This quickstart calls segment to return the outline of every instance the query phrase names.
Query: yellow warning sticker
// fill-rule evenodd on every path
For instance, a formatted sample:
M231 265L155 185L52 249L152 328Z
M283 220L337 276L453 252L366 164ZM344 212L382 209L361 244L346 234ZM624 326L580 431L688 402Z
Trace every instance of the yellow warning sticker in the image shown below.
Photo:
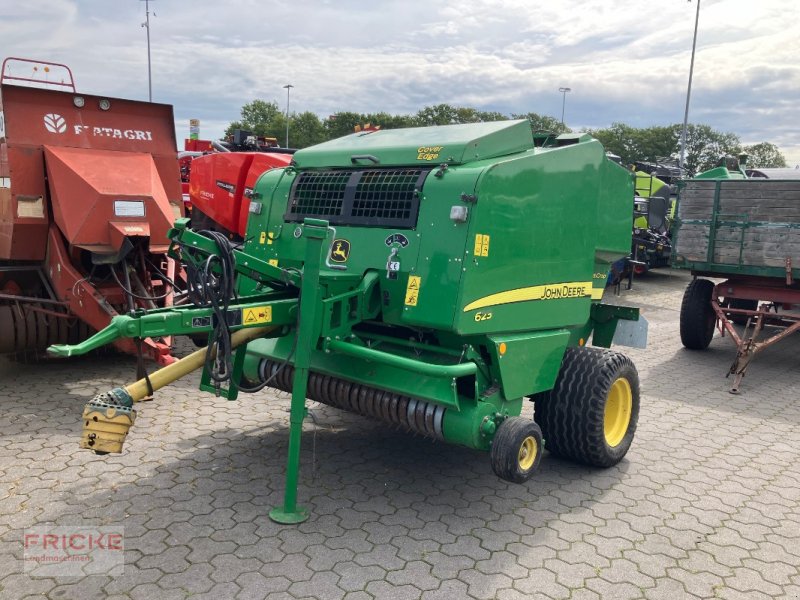
M259 241L260 244L265 244L267 240L267 233L264 231L263 230L260 234Z
M421 276L409 276L405 298L405 305L410 306L417 306L421 281Z
M242 314L242 322L246 325L250 325L266 323L270 323L272 320L272 306L259 306L257 307L243 309Z
M269 259L267 263L271 265L277 267L279 263L278 264L278 259Z
M474 256L479 257L488 257L489 251L490 236L482 234L477 234L475 240L474 253L473 251Z

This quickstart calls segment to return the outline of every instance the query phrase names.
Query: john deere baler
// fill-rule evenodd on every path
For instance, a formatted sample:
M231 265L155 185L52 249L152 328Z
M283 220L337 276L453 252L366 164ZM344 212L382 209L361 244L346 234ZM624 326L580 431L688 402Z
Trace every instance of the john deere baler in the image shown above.
M630 252L632 181L630 173L607 159L600 144L586 135L566 135L534 142L527 120L359 133L296 152L292 166L265 173L255 185L244 246L232 249L221 236L190 231L181 220L171 232L173 254L184 260L191 280L193 305L120 317L85 345L52 349L59 354L79 353L120 336L141 337L156 334L209 334L209 348L151 375L151 379L98 396L86 407L83 447L118 452L134 416L133 401L198 366L204 366L201 388L235 398L238 390L255 391L267 385L293 392L285 503L270 514L279 522L298 522L307 516L296 504L300 441L306 398L371 417L427 437L489 451L493 470L504 479L520 482L530 477L540 462L544 437L551 452L599 467L618 463L631 444L638 414L638 379L632 362L620 353L585 346L609 347L616 333L640 344L644 333L636 310L601 303L608 265ZM535 401L535 419L520 416L527 398Z

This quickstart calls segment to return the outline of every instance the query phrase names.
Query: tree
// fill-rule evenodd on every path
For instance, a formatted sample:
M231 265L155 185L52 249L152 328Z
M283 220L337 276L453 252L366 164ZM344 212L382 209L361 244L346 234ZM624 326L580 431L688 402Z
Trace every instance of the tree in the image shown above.
M354 133L356 125L362 125L366 124L365 115L358 113L345 111L341 111L334 114L324 121L323 125L327 134L327 139L333 139Z
M635 145L639 156L636 160L655 162L674 155L678 152L679 145L680 131L681 127L674 125L668 126L653 126L646 128L636 130Z
M746 146L742 149L748 156L747 167L756 168L774 168L787 167L787 163L785 158L776 145L768 142L763 142Z
M600 141L606 151L614 154L620 156L622 163L626 165L630 165L636 160L642 160L639 158L640 150L637 141L637 129L623 123L614 122L609 128L593 130L587 130L588 133Z
M289 142L291 147L300 149L326 141L328 139L327 132L324 125L316 114L312 112L307 111L299 114L292 114L290 120L290 129ZM285 123L284 125L284 139L285 137Z
M623 164L632 164L636 161L655 161L667 158L678 159L680 151L681 124L643 128L635 128L623 123L614 123L610 128L587 131L601 142L607 150L621 157ZM712 168L718 164L721 157L728 155L737 155L740 151L739 137L732 133L719 132L706 125L688 125L687 132L685 164L689 175Z
M732 133L717 132L707 125L697 125L691 124L687 127L685 165L689 176L711 169L718 165L721 158L725 156L737 156L741 151L740 141L738 136ZM682 127L678 124L673 127Z
M445 125L495 121L508 119L508 117L498 112L487 112L468 107L455 107L448 104L437 105L425 107L418 112L414 120L417 126Z
M257 99L244 105L240 112L240 120L235 122L231 123L226 131L226 135L230 135L233 129L244 129L258 136L275 137L280 139L280 134L283 129L285 136L285 119L283 114L279 109L276 103Z
M555 134L570 133L573 131L557 119L550 116L540 115L533 112L523 114L513 114L511 118L518 119L527 119L531 122L531 126L534 133L551 133Z

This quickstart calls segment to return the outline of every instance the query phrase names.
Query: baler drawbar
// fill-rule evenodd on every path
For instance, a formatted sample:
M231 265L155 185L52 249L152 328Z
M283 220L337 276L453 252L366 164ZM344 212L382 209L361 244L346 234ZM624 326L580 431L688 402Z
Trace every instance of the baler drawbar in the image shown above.
M611 466L623 458L633 439L639 408L638 376L632 362L622 354L585 345L605 346L622 337L639 346L646 336L646 324L635 309L600 303L609 264L629 252L631 175L607 159L599 143L584 135L533 140L527 120L360 133L297 152L292 166L263 173L253 190L246 239L239 247L214 232L193 232L184 218L170 230L170 255L181 260L187 272L190 304L115 317L108 327L80 345L51 347L52 353L64 356L83 353L117 339L187 334L208 336L208 347L156 372L146 380L97 396L85 407L82 446L101 453L118 452L135 417L134 402L202 365L201 389L235 400L240 391L255 392L269 386L291 392L290 433L284 503L269 514L278 523L298 523L309 515L297 502L301 436L307 398L382 421L426 437L490 452L492 468L503 479L523 483L537 470L546 438L550 452L594 466ZM520 416L526 399L534 400L534 419Z

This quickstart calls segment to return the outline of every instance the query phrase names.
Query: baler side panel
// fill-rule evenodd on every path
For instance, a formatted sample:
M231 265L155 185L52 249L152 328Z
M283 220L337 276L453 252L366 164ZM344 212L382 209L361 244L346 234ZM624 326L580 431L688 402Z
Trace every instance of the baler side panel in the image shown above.
M420 252L415 264L411 264L411 269L404 268L405 277L401 276L402 286L399 293L392 296L392 312L388 317L390 322L429 327L452 331L457 314L457 305L467 246L468 224L450 221L451 206L463 206L462 194L474 195L476 182L484 167L471 165L451 168L440 178L433 176L427 179L422 196L416 236L419 241Z
M243 236L245 235L249 216L250 200L248 194L254 192L256 183L262 174L272 169L286 167L292 162L292 154L270 153L254 153L253 159L245 175L244 182L244 186L242 191L243 197L240 211L238 219L238 233Z
M596 241L596 261L608 265L629 254L631 250L630 237L633 216L631 210L634 194L634 177L631 172L610 160L606 160L601 164L595 224L593 228ZM607 273L609 268L605 268L602 273Z
M253 160L253 153L221 153L198 157L192 161L189 189L192 205L230 232L237 232L242 201L241 183Z
M585 217L596 213L600 169L605 157L599 144L583 143L557 149L527 154L496 164L482 177L477 188L478 201L471 217L464 276L455 329L463 335L493 332L552 329L582 324L587 320L591 298L596 234L593 219Z
M43 156L40 149L8 145L8 177L9 187L1 190L6 193L0 194L0 259L23 260L44 260L49 219L48 212L48 201L45 185Z

